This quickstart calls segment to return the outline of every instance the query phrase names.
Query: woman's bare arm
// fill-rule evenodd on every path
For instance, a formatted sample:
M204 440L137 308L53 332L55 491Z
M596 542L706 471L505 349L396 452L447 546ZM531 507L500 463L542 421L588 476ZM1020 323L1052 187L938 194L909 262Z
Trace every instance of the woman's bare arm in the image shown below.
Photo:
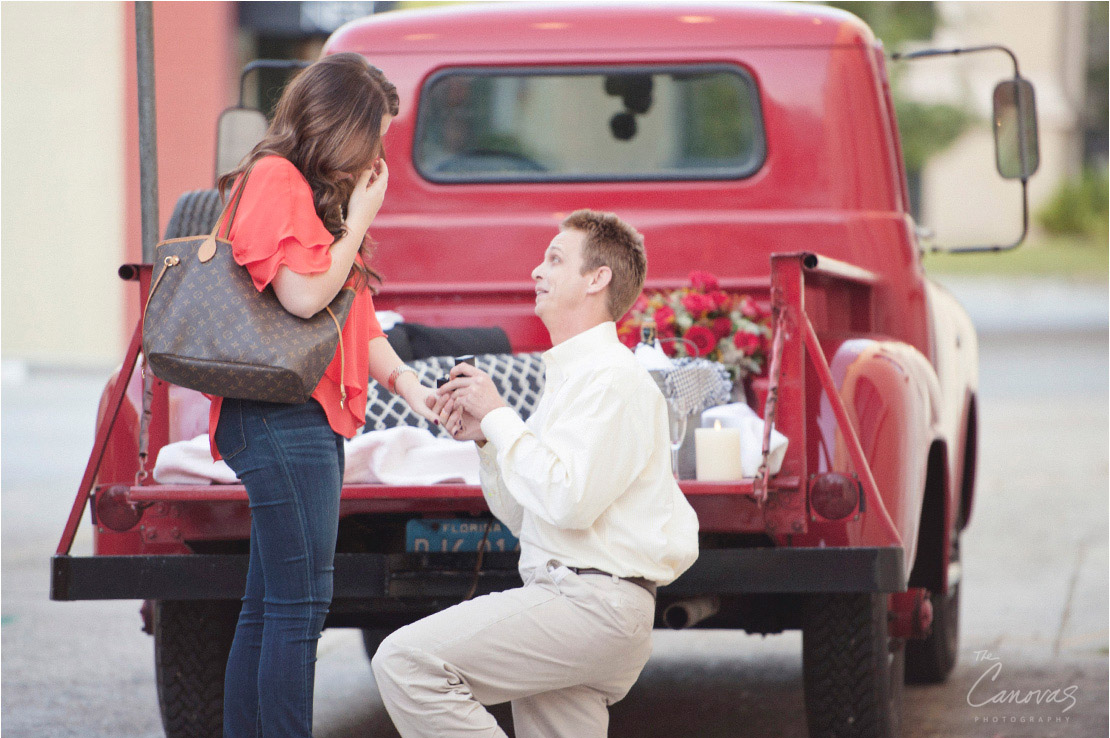
M440 421L437 413L433 410L437 396L433 388L422 385L414 372L403 372L396 377L394 391L403 398L413 411L430 421L438 425ZM385 337L378 337L371 340L369 346L369 372L371 377L388 388L388 381L394 370L404 364Z
M346 280L368 229L381 206L388 183L388 168L383 160L379 160L379 172L369 168L360 175L348 204L348 216L345 222L347 233L330 245L331 265L326 272L315 274L300 274L284 266L280 267L273 281L274 291L279 301L288 312L306 319L315 315L332 301Z

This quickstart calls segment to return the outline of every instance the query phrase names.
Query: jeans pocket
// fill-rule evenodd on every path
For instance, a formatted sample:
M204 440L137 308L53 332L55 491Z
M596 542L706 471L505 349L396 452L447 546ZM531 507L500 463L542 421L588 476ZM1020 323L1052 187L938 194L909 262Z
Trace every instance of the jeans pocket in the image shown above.
M224 461L235 457L247 447L243 423L241 402L237 399L225 398L222 402L216 430L214 436L216 447Z

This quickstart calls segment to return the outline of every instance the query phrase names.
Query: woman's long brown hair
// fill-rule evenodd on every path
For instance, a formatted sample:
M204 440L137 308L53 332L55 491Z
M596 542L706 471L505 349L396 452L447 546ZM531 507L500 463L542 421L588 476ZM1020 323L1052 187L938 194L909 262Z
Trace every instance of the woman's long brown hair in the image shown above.
M300 72L286 87L276 107L274 118L266 134L237 168L219 178L219 190L224 197L237 178L261 158L272 155L285 157L304 175L311 187L316 212L328 231L338 239L348 232L344 223L348 202L359 175L384 153L380 135L382 119L387 114L395 117L399 110L399 99L395 86L361 55L347 52L325 57ZM365 277L382 278L369 268L374 243L367 234L359 251L364 267L355 262L355 268Z

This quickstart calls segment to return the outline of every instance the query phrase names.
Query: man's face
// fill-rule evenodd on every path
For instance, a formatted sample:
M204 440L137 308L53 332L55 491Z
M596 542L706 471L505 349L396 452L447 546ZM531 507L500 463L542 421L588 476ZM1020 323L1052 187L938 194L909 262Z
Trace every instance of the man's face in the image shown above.
M586 236L585 232L573 229L559 231L545 251L543 262L532 271L532 277L535 281L535 314L545 321L569 310L574 310L585 301L590 275L582 275L583 259L582 251Z

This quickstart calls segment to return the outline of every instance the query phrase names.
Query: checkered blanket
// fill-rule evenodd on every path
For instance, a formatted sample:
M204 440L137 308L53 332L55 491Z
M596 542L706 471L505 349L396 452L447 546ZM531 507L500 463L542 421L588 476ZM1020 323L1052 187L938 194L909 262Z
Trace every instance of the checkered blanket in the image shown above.
M663 392L678 413L686 415L729 402L731 397L732 382L728 372L720 363L704 359L688 358L673 359L673 369L663 372Z
M540 353L525 354L488 354L476 356L476 366L490 375L501 396L523 419L527 419L535 409L543 389L545 377L545 369ZM412 411L401 397L393 394L371 378L369 385L364 432L407 425L425 429L443 438L452 437L443 427L433 425ZM447 377L454 365L453 356L429 358L407 362L416 370L421 383L433 387L439 377Z

